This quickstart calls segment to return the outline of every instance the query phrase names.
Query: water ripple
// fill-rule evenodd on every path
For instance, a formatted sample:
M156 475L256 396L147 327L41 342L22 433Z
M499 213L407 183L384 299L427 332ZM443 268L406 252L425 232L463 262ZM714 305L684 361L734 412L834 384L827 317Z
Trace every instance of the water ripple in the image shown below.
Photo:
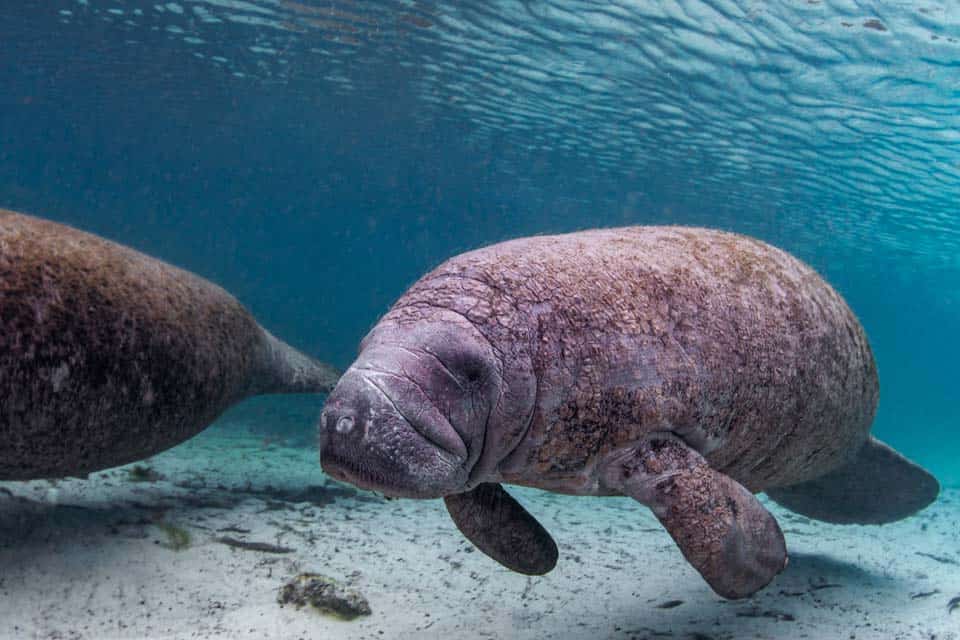
M877 6L844 0L797 3L721 0L643 2L632 0L470 1L188 0L162 3L113 0L80 0L59 10L61 21L80 26L106 21L126 26L135 46L137 29L157 31L182 44L185 56L256 81L316 82L330 92L364 92L366 74L406 70L421 104L416 116L425 128L449 118L472 123L465 144L481 146L497 141L517 149L577 156L592 169L630 180L644 175L668 184L675 202L709 203L714 219L742 227L744 215L778 215L799 241L847 243L864 251L901 251L960 269L960 108L960 14L947 2Z

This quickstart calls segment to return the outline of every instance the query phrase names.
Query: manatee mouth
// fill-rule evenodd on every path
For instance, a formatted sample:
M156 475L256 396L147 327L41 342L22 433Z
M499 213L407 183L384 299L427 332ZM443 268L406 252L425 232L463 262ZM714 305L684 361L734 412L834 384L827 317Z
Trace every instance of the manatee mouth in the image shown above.
M379 493L388 498L434 498L439 497L435 483L411 478L401 470L397 469L378 470L376 465L366 464L355 459L324 450L321 454L321 467L326 474L336 480L348 483L362 489ZM374 461L383 464L383 460Z
M462 439L449 422L415 384L406 379L391 373L371 369L367 369L362 377L363 381L376 393L422 438L453 458L445 461L453 465L467 460L468 452ZM417 400L415 408L409 408L409 403L396 403L388 391L388 386L400 387L399 391Z
M346 482L365 489L383 491L383 488L395 485L386 475L346 457L325 451L321 455L321 465L325 473L339 481Z

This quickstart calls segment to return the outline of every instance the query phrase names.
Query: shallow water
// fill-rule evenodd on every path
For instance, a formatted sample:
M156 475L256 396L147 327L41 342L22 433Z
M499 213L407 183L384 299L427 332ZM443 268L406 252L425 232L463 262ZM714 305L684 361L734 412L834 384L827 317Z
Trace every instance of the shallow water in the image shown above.
M752 603L759 618L713 599L645 511L626 502L567 499L521 491L561 541L560 573L528 581L476 556L432 503L363 501L351 492L298 524L296 485L334 487L317 465L313 428L323 397L257 398L229 412L212 432L151 462L167 476L132 499L100 481L3 485L26 500L0 502L0 585L6 637L310 637L380 637L458 633L509 638L512 624L526 637L654 637L661 632L712 637L849 637L948 637L959 628L946 603L960 591L949 561L960 562L955 491L960 484L955 332L960 314L960 89L960 13L949 3L761 2L485 2L217 0L60 0L17 4L0 21L0 206L63 221L127 244L208 277L237 295L270 330L313 355L346 367L364 334L411 282L448 256L506 238L603 226L662 223L706 225L748 233L787 249L816 268L844 295L867 329L880 369L881 399L874 433L933 472L948 489L932 510L887 528L849 528L785 521L794 560L789 571ZM347 625L279 609L273 593L294 568L321 570L311 559L367 591L374 617ZM250 517L251 539L282 540L288 525L316 539L279 562L224 555L203 529L203 517L222 527ZM201 465L208 485L242 486L241 468L260 493L207 495L221 507L186 502L176 476ZM156 512L173 514L198 543L181 553L143 555L156 534ZM622 537L627 526L642 547L632 559ZM257 454L233 466L239 440ZM89 623L52 615L64 603ZM116 621L150 614L154 627ZM258 501L289 505L263 515ZM280 487L287 455L293 480ZM672 598L686 603L667 610L655 606ZM441 618L429 628L413 614ZM158 590L178 596L154 603Z

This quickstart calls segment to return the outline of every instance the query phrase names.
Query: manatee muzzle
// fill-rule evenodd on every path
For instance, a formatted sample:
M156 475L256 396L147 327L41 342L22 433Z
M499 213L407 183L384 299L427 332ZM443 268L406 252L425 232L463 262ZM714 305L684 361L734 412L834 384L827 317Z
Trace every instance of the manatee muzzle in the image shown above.
M467 450L461 437L446 418L415 382L399 375L386 372L367 370L362 377L365 382L376 390L382 397L410 427L426 440L460 461L466 460Z
M352 368L341 380L329 398L320 420L319 433L322 466L330 476L362 487L403 495L433 494L455 485L464 473L463 464L467 458L467 449L462 439L446 418L415 383L401 375L377 370Z

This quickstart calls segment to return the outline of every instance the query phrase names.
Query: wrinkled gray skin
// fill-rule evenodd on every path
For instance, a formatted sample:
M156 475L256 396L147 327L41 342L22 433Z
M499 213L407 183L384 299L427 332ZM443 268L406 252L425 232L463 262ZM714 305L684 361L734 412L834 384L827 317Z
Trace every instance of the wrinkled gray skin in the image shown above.
M262 329L236 299L212 283L140 253L70 227L0 209L0 481L79 475L141 459L178 444L202 430L230 405L253 394L330 391L337 378L335 371L300 354Z
M635 227L520 239L454 257L414 284L365 338L358 357L328 399L319 424L322 468L333 477L394 496L444 499L457 526L479 548L508 567L526 573L545 573L556 563L557 549L547 533L498 483L511 483L578 495L628 495L653 509L689 561L719 594L742 598L765 586L787 563L780 527L752 493L789 488L783 503L802 512L812 484L835 470L860 465L862 452L884 446L867 437L878 400L878 376L864 332L842 298L811 269L779 249L746 237L706 229L671 227ZM861 506L877 523L908 515L936 497L936 481L885 447L889 455L868 457L905 470L891 492L904 488L905 498L894 511L876 502ZM827 510L844 511L847 493L832 494L829 482L820 490ZM863 483L886 475L877 465L846 475Z

